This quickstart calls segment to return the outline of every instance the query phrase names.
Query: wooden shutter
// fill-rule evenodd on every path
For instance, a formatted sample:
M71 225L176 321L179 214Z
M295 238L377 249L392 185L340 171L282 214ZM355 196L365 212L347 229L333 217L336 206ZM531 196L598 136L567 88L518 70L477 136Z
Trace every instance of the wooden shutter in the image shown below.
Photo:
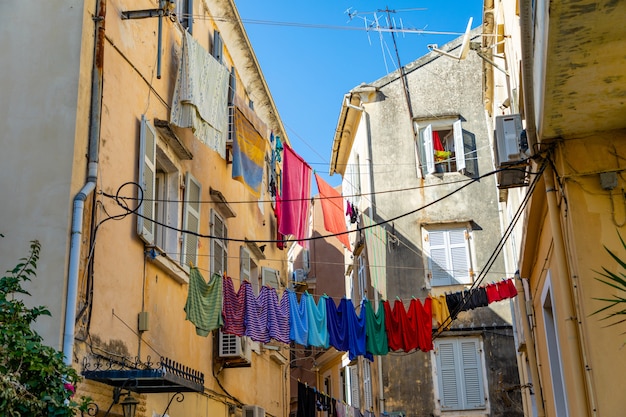
M462 129L461 120L457 120L453 125L454 143L456 163L456 167L457 171L461 171L466 168L465 153L465 148L463 138L463 133Z
M240 283L246 280L250 281L250 271L251 265L249 252L242 246L240 248Z
M459 342L462 361L463 383L464 392L463 393L465 408L469 409L474 408L481 408L485 407L485 401L483 389L482 370L478 341L474 339L468 340L460 340Z
M371 410L373 406L372 391L371 366L369 361L365 360L363 363L363 377L364 397L365 403L364 405L366 410Z
M459 381L459 375L455 350L457 343L456 339L448 341L439 341L437 345L437 362L439 377L439 395L442 410L457 409L461 409L461 403Z
M227 228L222 218L213 210L211 210L211 234L213 237L211 240L211 273L222 273L226 272L227 264L227 241L225 240L227 237Z
M185 181L185 196L183 212L183 231L183 240L181 261L186 267L191 263L197 264L197 251L199 238L197 235L200 229L200 212L201 184L188 172Z
M431 174L435 172L434 147L433 143L432 126L428 125L423 131L422 136L423 134L424 152L425 152L427 173Z
M213 49L212 54L213 56L218 62L222 63L223 49L223 41L220 32L216 30L215 32L214 30L213 43Z
M451 275L454 281L452 284L466 284L471 283L469 269L469 255L468 242L466 237L467 229L453 229L448 231L447 230L449 245L450 261L449 266Z
M349 371L349 377L350 393L351 397L350 405L359 409L360 405L360 395L358 375L358 369L357 365L353 365L348 367Z
M277 290L279 289L279 281L277 271L271 268L262 267L262 284L263 286L268 285L273 288Z
M446 235L446 231L442 230L434 230L428 232L429 252L429 266L431 273L431 285L435 286L452 285L452 278L448 270L449 268L448 251Z
M153 244L155 233L155 223L149 219L155 219L155 186L156 164L156 134L153 128L143 114L141 117L140 134L139 183L142 189L138 191L138 198L143 200L137 210L138 215L137 220L137 232L141 239L149 244Z

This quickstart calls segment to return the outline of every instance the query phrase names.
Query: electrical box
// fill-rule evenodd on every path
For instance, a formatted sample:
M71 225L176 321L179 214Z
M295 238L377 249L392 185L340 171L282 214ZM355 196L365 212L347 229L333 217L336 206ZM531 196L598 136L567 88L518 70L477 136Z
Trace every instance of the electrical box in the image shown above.
M148 312L144 311L143 311L138 314L138 331L140 332L144 332L149 330L149 316Z

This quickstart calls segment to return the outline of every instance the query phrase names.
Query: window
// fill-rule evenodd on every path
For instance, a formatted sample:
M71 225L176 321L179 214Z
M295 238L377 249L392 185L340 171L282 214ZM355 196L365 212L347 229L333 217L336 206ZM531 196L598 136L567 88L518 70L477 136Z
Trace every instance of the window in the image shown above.
M359 382L358 367L356 364L345 367L347 374L348 378L346 382L346 391L347 403L353 407L360 408L360 399Z
M464 227L444 229L430 229L424 231L425 249L428 256L428 269L430 276L432 286L440 286L466 284L470 284L472 280L472 276L469 245L470 237L470 231Z
M435 340L436 372L439 403L442 411L453 410L463 410L482 409L486 408L485 391L483 373L484 373L482 352L479 339L471 337L461 338L440 338Z
M367 271L364 253L364 251L357 257L358 267L358 273L357 271L358 278L358 282L360 299L359 302L365 299L367 292Z
M211 54L218 62L223 63L223 41L221 35L219 31L215 30L214 32L212 46Z
M477 176L476 150L474 136L468 132L463 131L461 119L455 118L448 118L424 122L418 125L419 132L418 149L422 165L422 173L428 174L439 173L462 172L470 176Z
M211 268L211 275L216 273L221 274L227 271L228 241L226 240L227 236L227 228L223 219L213 208L211 211Z
M546 342L548 353L548 360L553 392L555 409L557 417L568 415L567 402L567 397L565 389L565 380L563 376L562 369L561 350L559 345L556 313L553 304L553 298L551 284L551 275L549 270L542 296L543 312L543 316L545 328Z
M186 184L184 196L181 191L179 162L175 156L168 151L168 146L161 146L160 139L150 122L142 115L140 131L140 147L139 182L142 188L137 197L143 200L137 211L139 215L138 219L137 230L139 236L146 244L156 246L159 250L167 255L183 253L179 261L187 266L189 262L196 262L196 256L198 240L197 236L186 234L182 234L182 248L180 242L181 234L176 230L181 228L195 232L199 232L199 204L201 189L199 182L190 174L186 174ZM178 201L184 199L182 217ZM181 217L184 224L180 225Z
M193 0L177 0L176 8L176 12L179 18L181 25L188 30L190 34L192 33L193 19Z

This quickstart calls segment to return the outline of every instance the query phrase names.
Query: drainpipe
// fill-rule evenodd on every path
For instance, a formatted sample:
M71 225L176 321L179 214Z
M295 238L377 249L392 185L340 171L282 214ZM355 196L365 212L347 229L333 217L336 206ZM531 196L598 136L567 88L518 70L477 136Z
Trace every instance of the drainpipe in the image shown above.
M68 365L72 364L74 344L78 281L80 261L80 250L82 241L83 223L85 201L95 188L97 179L101 118L103 70L106 4L106 0L96 0L95 31L95 40L91 92L89 141L88 146L88 170L86 183L75 197L73 203L73 208L68 266L68 273L63 345L64 362Z
M567 382L569 386L567 402L572 415L588 415L588 394L584 385L587 380L583 369L584 365L580 349L580 341L577 323L579 319L574 308L572 293L570 286L570 274L564 244L562 226L560 220L560 211L556 199L553 167L548 163L543 175L545 183L549 218L553 238L555 263L558 273L552 281L555 292L555 299L559 301L556 305L560 323L559 330L565 331L559 336L565 343L561 345L562 349L568 352L571 358L571 364L572 378Z
M522 85L524 100L527 139L531 155L533 155L537 144L536 131L536 126L534 102L533 71L534 61L533 52L534 48L533 41L533 17L532 2L528 1L519 1L520 13L521 42L522 62Z
M529 314L527 310L527 301L524 287L519 275L516 274L515 282L519 299L518 301L520 313L526 346L527 357L528 359L535 396L535 404L537 413L536 417L544 417L545 415L542 388L540 382L533 335L530 328L529 321Z

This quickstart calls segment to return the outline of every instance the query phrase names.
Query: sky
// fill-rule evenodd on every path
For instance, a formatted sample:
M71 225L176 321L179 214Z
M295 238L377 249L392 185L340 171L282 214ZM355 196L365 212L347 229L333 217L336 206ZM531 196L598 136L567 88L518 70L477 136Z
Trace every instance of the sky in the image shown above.
M469 18L473 18L472 28L478 26L482 20L482 0L414 1L383 2L356 0L322 0L309 2L288 0L234 0L293 148L325 181L334 186L341 184L341 175L328 176L333 139L344 95L361 83L370 83L398 69L396 52L391 34L375 32L376 19L380 28L404 28L407 32L394 34L401 65L405 65L429 53L427 45L434 44L441 46L459 36L465 31ZM316 193L315 181L312 180L312 194ZM409 33L408 30L421 30L421 33ZM427 32L448 32L443 34Z

